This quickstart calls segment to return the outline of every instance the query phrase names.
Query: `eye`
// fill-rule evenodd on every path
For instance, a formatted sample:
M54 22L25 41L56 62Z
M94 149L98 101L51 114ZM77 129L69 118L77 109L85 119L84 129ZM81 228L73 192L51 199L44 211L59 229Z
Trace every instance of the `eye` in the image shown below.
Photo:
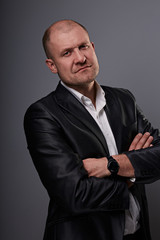
M64 52L63 56L69 56L71 54L69 53L71 52L67 51L65 52Z
M84 50L89 48L90 47L86 44L84 44L80 46L79 49L80 49Z

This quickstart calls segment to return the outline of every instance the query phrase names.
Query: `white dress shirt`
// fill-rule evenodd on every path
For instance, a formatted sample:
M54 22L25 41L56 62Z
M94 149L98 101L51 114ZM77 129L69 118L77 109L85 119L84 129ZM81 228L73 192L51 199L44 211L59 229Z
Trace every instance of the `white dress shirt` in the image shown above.
M97 82L95 82L96 84L96 109L94 106L91 100L74 89L69 87L61 81L61 84L66 88L79 100L94 119L100 128L106 140L110 156L111 155L116 155L119 153L118 152L114 136L113 135L107 116L104 110L104 108L106 104L105 94L103 90ZM140 226L138 222L140 209L139 205L137 201L129 191L130 203L129 210L125 210L125 228L124 235L131 234L132 234L138 230Z

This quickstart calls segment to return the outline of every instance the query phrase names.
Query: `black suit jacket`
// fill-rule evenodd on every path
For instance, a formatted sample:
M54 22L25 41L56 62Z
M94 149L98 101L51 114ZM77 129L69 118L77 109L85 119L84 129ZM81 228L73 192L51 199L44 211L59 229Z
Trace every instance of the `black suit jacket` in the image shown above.
M59 84L56 90L44 98L31 105L27 111L25 117L24 124L28 147L34 163L42 182L47 190L50 198L49 208L44 237L45 240L55 239L62 240L122 240L124 229L124 210L129 207L128 189L126 183L126 179L118 176L114 177L99 178L93 177L88 178L87 173L83 167L82 160L89 157L100 158L109 155L107 145L102 132L94 120L84 107L69 91ZM147 204L144 183L150 183L156 180L160 177L160 140L158 130L153 129L151 125L144 117L136 105L133 95L128 90L106 87L102 87L106 95L107 104L105 110L115 138L119 153L126 152L135 169L136 182L130 191L138 198L141 208L141 226L144 236L143 240L150 239ZM154 137L153 147L136 151L127 152L129 146L135 135L139 132L143 132L149 131Z

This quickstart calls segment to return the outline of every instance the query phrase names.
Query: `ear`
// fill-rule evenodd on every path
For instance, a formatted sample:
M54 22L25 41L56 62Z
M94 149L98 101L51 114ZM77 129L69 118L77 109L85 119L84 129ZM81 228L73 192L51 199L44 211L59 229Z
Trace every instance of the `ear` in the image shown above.
M94 42L91 42L91 44L94 50L95 50L95 47Z
M46 64L51 71L51 72L56 73L58 72L57 68L53 60L51 59L46 59Z

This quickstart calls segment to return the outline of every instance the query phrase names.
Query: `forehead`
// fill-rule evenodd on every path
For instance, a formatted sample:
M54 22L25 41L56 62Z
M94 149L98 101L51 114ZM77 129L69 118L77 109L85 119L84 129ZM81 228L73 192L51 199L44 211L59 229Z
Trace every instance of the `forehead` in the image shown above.
M84 43L90 42L88 34L83 28L77 25L67 28L60 28L55 30L51 32L50 37L50 46L56 50L62 50L68 48L72 48Z

